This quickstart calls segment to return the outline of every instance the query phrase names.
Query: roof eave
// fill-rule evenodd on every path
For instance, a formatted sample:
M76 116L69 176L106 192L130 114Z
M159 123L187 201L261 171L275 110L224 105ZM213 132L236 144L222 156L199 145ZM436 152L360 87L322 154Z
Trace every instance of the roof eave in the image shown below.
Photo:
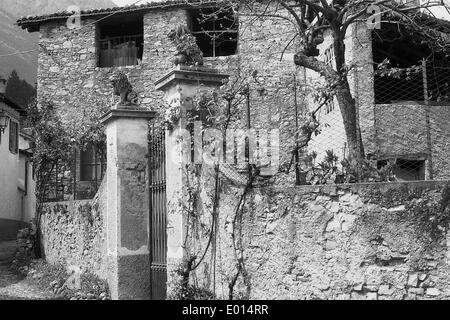
M27 115L27 111L21 106L17 103L5 95L1 93L0 94L0 101L2 101L6 103L9 106L18 112L19 112L20 115L23 116Z
M103 9L85 10L81 12L81 18L87 18L102 17L115 14L126 14L140 12L147 12L160 9L181 8L197 7L200 5L204 7L214 5L218 5L227 3L227 0L190 0L189 2L185 0L168 0L170 1L148 3L140 6L118 7ZM23 29L26 29L30 32L38 31L41 24L57 21L65 20L73 15L73 13L65 12L61 12L48 15L21 18L15 23Z

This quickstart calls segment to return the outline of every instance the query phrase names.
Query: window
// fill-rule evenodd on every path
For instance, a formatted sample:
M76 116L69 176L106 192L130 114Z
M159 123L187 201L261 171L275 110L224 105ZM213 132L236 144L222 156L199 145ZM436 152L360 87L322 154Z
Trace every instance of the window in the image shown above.
M394 173L398 181L406 181L425 180L425 160L411 160L397 159L396 165L394 169Z
M207 9L193 10L190 13L190 29L192 33L197 39L197 43L203 53L204 57L228 56L236 54L237 50L238 29L237 20L233 12L230 8L211 8Z
M9 137L9 149L11 153L16 154L18 153L19 135L19 124L16 122L12 120L10 120Z
M393 173L397 181L410 181L425 180L425 160L415 160L396 158L398 159L391 159L391 161L396 164L393 167ZM378 160L377 165L378 169L380 169L388 164L388 160Z
M90 145L80 152L80 181L94 181L98 182L102 179L106 169L105 159L104 154L100 148L97 148L91 145Z
M97 26L98 67L113 67L135 65L141 63L143 55L143 16L132 15L127 17L111 17L100 22Z

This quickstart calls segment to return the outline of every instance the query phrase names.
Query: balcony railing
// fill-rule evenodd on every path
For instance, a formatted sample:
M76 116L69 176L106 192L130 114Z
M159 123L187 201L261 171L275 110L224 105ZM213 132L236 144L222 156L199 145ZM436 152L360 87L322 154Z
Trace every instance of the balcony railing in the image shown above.
M128 35L130 36L110 37L98 41L99 51L99 67L112 67L134 65L138 65L138 60L142 59L143 45L143 35Z

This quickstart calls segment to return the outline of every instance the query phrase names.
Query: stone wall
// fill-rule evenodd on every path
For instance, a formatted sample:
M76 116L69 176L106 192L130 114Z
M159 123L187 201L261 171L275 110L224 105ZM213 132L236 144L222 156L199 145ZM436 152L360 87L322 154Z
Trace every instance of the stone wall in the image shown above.
M49 263L54 264L58 263L71 268L75 267L80 268L82 272L86 271L96 275L100 278L106 280L107 276L107 259L105 215L104 183L95 199L91 200L70 201L44 204L41 221L42 235L42 242L45 258Z
M116 70L124 70L135 90L139 95L141 105L149 109L158 109L161 105L161 93L154 89L154 82L172 68L169 59L174 54L174 49L167 38L168 27L186 19L184 10L156 10L144 16L144 39L145 43L142 61L139 65L113 68L103 68L97 67L98 57L96 39L96 26L91 19L83 20L83 28L68 35L68 30L65 23L49 23L41 26L38 79L38 102L50 101L55 104L55 110L68 128L79 123L89 123L96 122L119 98L113 96L113 89L109 79Z
M235 211L243 190L227 186L228 196L222 196L217 234L216 255L208 253L198 268L191 273L191 280L195 279L200 288L213 291L215 278L216 297L228 299L230 283L235 279L233 298L268 299L442 299L450 298L450 274L447 230L450 214L449 183L427 182L380 184L362 184L334 186L290 188L255 188L248 194L242 217L235 219ZM208 238L207 228L203 227L200 232L191 230L198 235L194 248L205 248ZM237 278L240 253L241 247L243 255L242 269ZM210 219L208 215L200 222L207 224Z

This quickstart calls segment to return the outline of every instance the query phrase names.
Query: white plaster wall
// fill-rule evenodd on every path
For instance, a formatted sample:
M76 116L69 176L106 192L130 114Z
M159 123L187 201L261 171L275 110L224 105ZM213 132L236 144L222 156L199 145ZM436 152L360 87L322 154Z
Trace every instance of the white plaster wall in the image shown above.
M20 189L17 194L19 210L21 207L21 213L22 221L29 223L35 216L36 203L35 186L35 180L33 176L33 165L29 156L22 154L19 155L18 176L18 185ZM19 150L26 150L30 148L30 142L27 138L20 134L19 139ZM27 189L25 195L25 180L27 180ZM29 176L25 177L26 171L25 166L28 166L27 175Z
M3 134L1 134L0 150L0 219L16 220L20 220L21 214L18 205L18 191L17 187L18 183L18 176L19 154L14 154L9 151L9 123ZM18 121L19 117L18 113L3 103L0 103L1 106L8 114L12 118L16 121Z

